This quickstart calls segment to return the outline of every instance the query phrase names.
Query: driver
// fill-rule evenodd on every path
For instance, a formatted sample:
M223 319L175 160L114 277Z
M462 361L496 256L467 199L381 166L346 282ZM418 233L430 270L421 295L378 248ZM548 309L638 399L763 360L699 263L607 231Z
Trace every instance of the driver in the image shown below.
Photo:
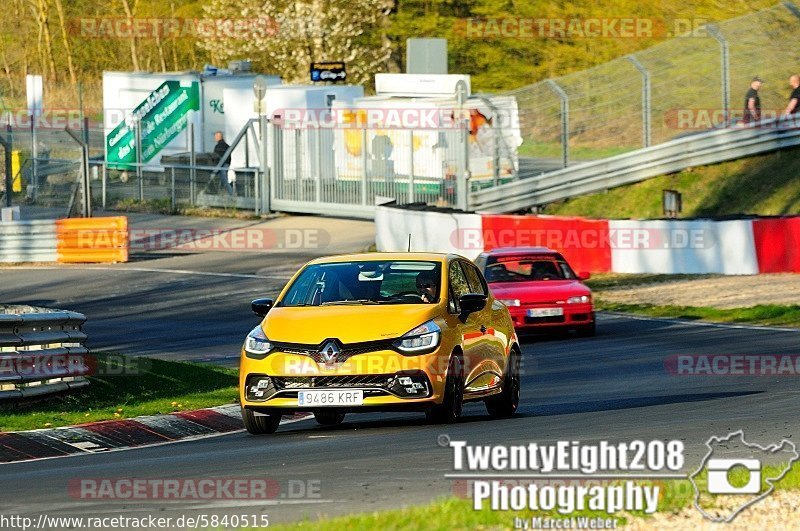
M438 288L437 275L432 271L421 271L416 278L416 287L422 301L428 303L434 303L438 297Z

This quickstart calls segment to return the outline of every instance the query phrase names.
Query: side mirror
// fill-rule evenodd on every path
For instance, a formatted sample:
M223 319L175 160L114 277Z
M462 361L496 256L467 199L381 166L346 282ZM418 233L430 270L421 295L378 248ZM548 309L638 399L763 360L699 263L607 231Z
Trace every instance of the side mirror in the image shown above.
M591 273L587 272L583 271L585 272L579 272L578 274L578 278L581 280L587 280L591 278Z
M460 296L459 300L459 305L462 318L464 319L470 314L484 309L487 302L487 296L482 294L471 293Z
M254 314L260 317L265 317L269 311L272 307L274 303L272 299L264 298L259 298L261 299L256 299L251 302L251 308Z

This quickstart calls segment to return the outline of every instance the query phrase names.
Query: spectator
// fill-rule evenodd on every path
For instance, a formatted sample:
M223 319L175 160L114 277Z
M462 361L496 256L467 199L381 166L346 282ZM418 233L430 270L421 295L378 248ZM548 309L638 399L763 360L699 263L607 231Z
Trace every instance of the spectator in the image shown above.
M215 155L219 158L221 169L218 173L220 181L220 191L225 188L230 196L233 194L233 189L228 178L228 171L230 164L230 156L226 157L225 156L230 146L225 142L223 134L220 130L214 133L214 137L216 143L214 150Z
M761 117L761 111L760 98L758 92L762 84L762 80L758 77L754 77L751 82L750 87L745 96L743 122L746 124L754 123L760 121Z
M795 74L789 77L789 83L793 90L790 95L789 102L783 114L783 118L787 118L793 114L800 113L800 75Z

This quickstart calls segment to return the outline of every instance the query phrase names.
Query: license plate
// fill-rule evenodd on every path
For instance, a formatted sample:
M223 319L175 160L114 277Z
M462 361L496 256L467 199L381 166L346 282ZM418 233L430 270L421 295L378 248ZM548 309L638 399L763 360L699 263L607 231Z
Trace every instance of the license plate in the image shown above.
M563 316L564 312L563 308L554 307L552 308L543 308L527 309L527 317L542 317Z
M315 390L311 391L298 391L298 406L311 406L315 407L338 406L350 406L363 404L363 390L334 390L330 391L324 390Z

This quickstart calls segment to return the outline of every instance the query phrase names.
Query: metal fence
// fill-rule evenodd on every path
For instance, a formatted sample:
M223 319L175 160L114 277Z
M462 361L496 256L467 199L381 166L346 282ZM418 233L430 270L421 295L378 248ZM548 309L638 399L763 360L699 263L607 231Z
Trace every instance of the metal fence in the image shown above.
M520 177L526 177L584 161L600 159L664 142L691 133L729 125L741 115L745 94L753 77L758 75L765 80L760 96L764 114L785 108L789 95L788 77L800 71L800 51L792 44L800 26L800 12L789 2L745 16L697 28L685 35L676 37L644 50L585 70L520 88L506 93L517 98L524 141L520 149Z
M467 195L464 176L468 169L467 127L425 130L352 128L330 129L286 129L275 123L271 128L272 149L271 154L270 203L272 208L278 210L339 214L360 217L372 217L375 204L394 201L398 204L421 202L439 206L466 208Z
M243 158L256 166L219 167L218 158L209 153L180 153L141 163L108 164L103 160L103 131L96 129L83 134L89 141L87 150L88 184L93 205L105 209L129 209L140 203L164 212L186 207L210 207L262 212L268 210L315 213L372 218L375 204L395 201L400 204L421 202L446 207L467 208L467 179L470 157L467 126L423 130L359 128L284 128L280 123L267 124L267 172L260 165L260 141L255 132L248 142L234 143L231 150L243 149L248 155ZM66 131L37 131L37 154L33 157L31 131L15 130L6 134L17 157L12 178L17 183L11 196L13 204L28 203L64 209L66 216L82 205L83 146ZM483 173L471 181L473 189L491 186L514 178L517 162L505 151L498 149L494 159L483 163Z
M259 120L251 120L238 136L233 149L245 149L244 167L219 168L215 161L195 156L112 167L103 163L104 141L102 129L75 132L15 130L5 135L22 154L14 178L19 180L11 199L64 208L69 213L86 207L80 192L89 187L95 204L108 208L126 208L130 202L150 201L168 211L184 206L235 208L259 213L268 209L372 218L375 203L393 200L400 204L422 202L443 207L466 209L483 204L482 198L507 196L520 187L535 191L535 183L506 186L506 182L552 173L556 179L564 168L610 158L685 137L737 125L743 106L745 93L754 75L766 79L760 94L765 119L784 108L789 94L787 78L799 70L800 52L792 43L800 25L800 10L788 2L746 16L699 28L634 54L589 69L506 92L516 100L523 143L516 151L496 144L493 157L475 157L468 124L451 129L285 128L277 123L266 126L266 145L261 149ZM479 192L494 187L495 193Z
M91 371L86 359L88 352L84 344L87 338L81 328L86 319L84 315L75 312L51 310L29 307L1 307L0 320L0 399L17 399L64 391L88 385L85 375Z

